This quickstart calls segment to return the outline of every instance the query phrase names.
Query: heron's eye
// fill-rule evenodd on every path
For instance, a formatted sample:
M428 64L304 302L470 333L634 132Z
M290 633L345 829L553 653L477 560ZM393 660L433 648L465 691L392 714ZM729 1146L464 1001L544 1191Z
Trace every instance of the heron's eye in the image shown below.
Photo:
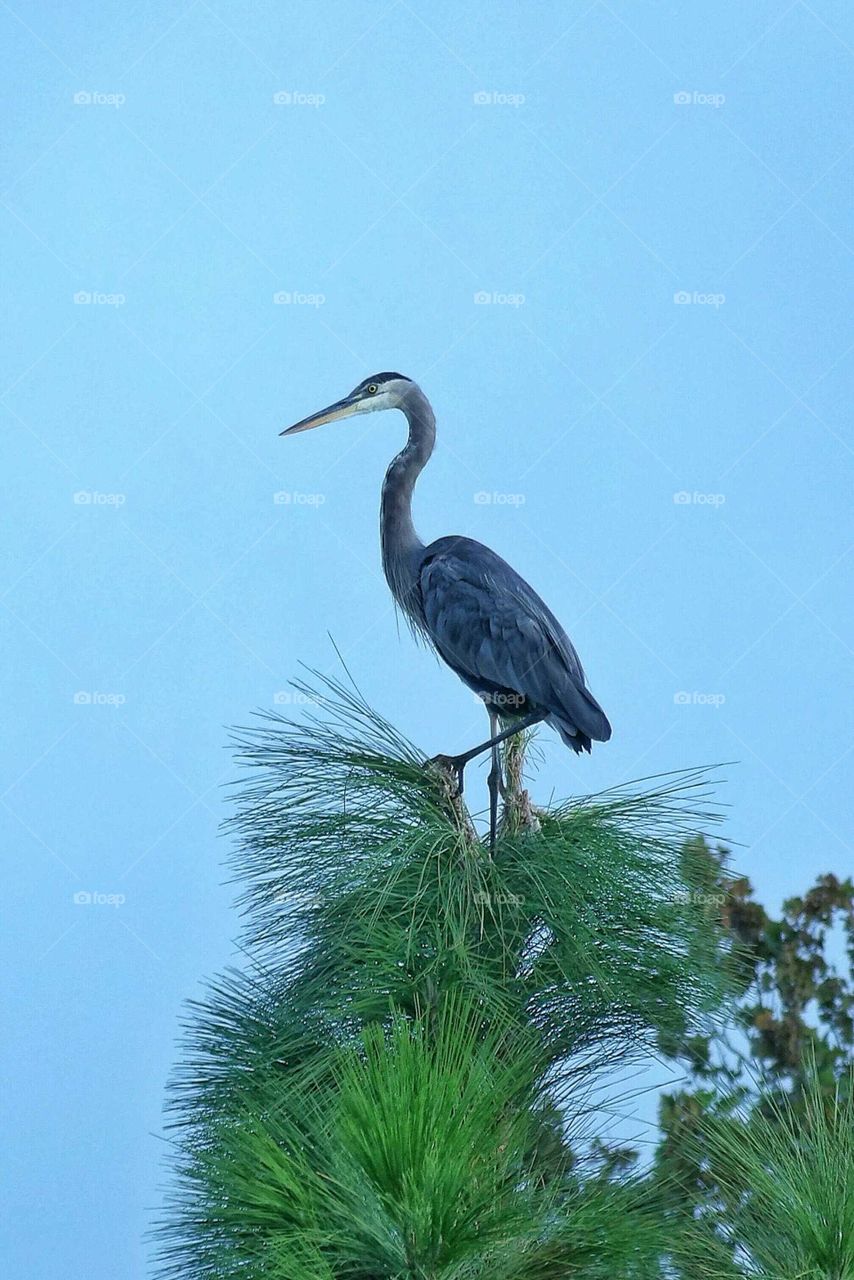
M368 394L373 395L377 393L378 389L377 384L371 383L367 388Z

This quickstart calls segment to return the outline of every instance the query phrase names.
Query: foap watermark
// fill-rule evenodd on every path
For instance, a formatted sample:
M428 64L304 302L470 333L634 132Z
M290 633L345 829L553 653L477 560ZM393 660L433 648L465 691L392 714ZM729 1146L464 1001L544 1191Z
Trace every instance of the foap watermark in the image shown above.
M323 906L323 898L317 894L282 889L277 891L273 896L272 900L276 905L302 909L315 910Z
M473 502L478 505L501 505L517 507L524 505L526 501L526 495L521 493L509 493L494 491L479 491L473 494Z
M474 892L473 899L478 904L491 908L505 906L522 907L524 900L522 895L506 892L498 892L494 893L484 890Z
M722 892L709 892L684 888L674 889L669 896L669 900L682 905L723 906L726 900L726 895Z
M521 716L528 708L526 695L508 691L499 691L494 693L488 693L472 692L475 700L501 714Z
M683 491L673 493L673 501L674 505L690 506L688 505L719 507L725 503L727 497L721 493L706 493L695 491Z
M673 93L673 101L675 105L682 106L692 105L709 106L717 109L724 105L726 98L723 93L708 93L695 90L689 91L684 90Z
M473 296L474 305L489 305L519 307L525 303L526 299L523 293L479 290Z
M716 709L724 705L726 698L724 694L719 692L679 691L673 694L673 704L680 706L710 706Z
M73 104L79 106L107 106L117 109L124 105L127 97L122 93L106 93L98 91L79 90L73 94Z
M521 93L510 93L498 91L490 91L482 90L473 93L473 104L479 106L506 106L517 108L524 104L527 98Z
M708 293L697 291L680 290L674 293L673 302L677 305L687 305L710 306L717 308L723 305L726 301L726 296L722 293Z
M309 306L317 308L325 304L326 296L322 293L291 291L278 291L273 294L273 305Z
M273 103L277 106L300 106L317 108L325 104L326 100L325 94L318 92L306 92L295 90L280 90L273 94Z
M298 706L309 705L316 705L317 699L302 691L293 689L279 690L274 693L272 700L274 705Z
M123 493L79 490L73 494L73 504L81 506L104 506L117 508L125 505L127 496Z
M123 693L113 692L91 691L78 690L73 696L73 705L84 706L109 706L116 707L123 706L126 702L126 697Z
M74 905L119 907L125 904L126 896L121 893L106 893L98 891L88 891L83 890L73 893L72 900Z
M78 305L105 306L119 307L124 305L126 301L126 295L122 293L112 293L84 290L79 290L73 294L73 304Z
M297 491L278 491L272 495L274 505L308 507L318 507L326 503L326 495L322 493L313 493Z

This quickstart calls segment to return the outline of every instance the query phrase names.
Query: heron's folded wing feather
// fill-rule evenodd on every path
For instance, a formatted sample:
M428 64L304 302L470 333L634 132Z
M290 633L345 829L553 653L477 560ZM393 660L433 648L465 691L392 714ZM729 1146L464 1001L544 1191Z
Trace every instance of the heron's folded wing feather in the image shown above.
M428 631L440 654L461 673L525 695L532 703L565 716L586 733L599 738L608 728L604 713L586 687L584 673L578 655L556 618L536 593L503 559L486 547L468 538L443 538L427 549L420 575L423 612Z

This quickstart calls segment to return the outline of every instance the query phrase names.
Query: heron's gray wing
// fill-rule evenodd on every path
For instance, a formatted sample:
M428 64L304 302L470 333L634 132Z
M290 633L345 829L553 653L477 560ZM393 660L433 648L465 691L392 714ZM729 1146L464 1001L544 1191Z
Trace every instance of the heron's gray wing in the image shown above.
M581 661L563 628L534 590L496 552L468 538L443 538L426 549L419 577L423 614L429 635L444 659L475 687L478 680L524 695L527 699L593 738L606 741L611 729L601 708L587 688Z

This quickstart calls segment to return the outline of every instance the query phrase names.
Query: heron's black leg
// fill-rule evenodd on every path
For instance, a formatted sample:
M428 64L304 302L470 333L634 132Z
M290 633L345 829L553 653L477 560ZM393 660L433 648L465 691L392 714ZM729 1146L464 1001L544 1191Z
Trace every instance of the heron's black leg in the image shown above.
M543 721L548 713L544 711L534 713L468 751L448 758L454 762L456 768L464 767L472 759L504 741L508 738L533 726Z
M497 831L498 805L499 793L504 790L501 768L499 745L493 741L491 748L491 768L487 779L489 794L489 808L490 818L489 841L490 855L494 854ZM494 713L490 710L490 728L493 739L495 738L498 721Z
M498 747L492 747L492 765L487 779L489 794L489 843L490 855L494 854L496 841L498 813L499 791L501 783L500 765L498 757Z
M456 774L459 795L463 793L463 778L465 766L473 759L488 750L493 749L508 738L529 728L543 721L548 713L543 711L534 713L466 752L454 756L438 755L432 761L446 769L453 769ZM501 774L499 761L498 775L500 779Z

